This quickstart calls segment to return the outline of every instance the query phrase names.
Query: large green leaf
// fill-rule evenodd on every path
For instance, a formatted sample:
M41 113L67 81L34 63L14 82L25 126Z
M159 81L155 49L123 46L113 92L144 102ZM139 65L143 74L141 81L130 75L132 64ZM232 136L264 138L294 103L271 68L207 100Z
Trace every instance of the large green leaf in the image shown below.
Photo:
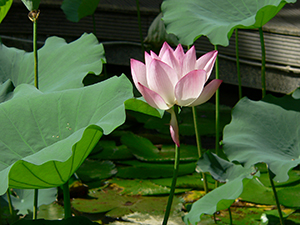
M44 92L48 92L73 88L83 87L82 81L85 76L89 73L99 74L102 70L102 63L105 62L104 51L102 44L99 44L97 38L92 34L84 34L77 40L67 44L64 39L56 37L51 37L47 39L45 45L38 51L39 65L39 89ZM0 44L0 81L4 82L9 79L11 79L14 85L17 86L24 83L29 84L34 84L34 72L33 53L29 53L15 48L9 48Z
M261 0L257 1L251 0L189 0L165 0L162 5L163 17L166 27L167 32L175 34L179 39L179 43L186 45L192 45L194 41L203 35L207 36L212 44L226 46L229 44L229 40L235 28L249 29L262 27L266 23L275 16L286 3L293 3L297 0Z
M298 135L300 126L300 112L292 110L288 110L274 104L263 101L252 101L246 98L242 98L235 107L232 113L232 120L230 124L225 127L223 140L225 153L231 161L237 161L241 163L246 167L249 167L259 162L264 162L268 164L269 168L275 175L274 180L277 182L283 182L288 180L288 171L300 163L300 140ZM300 105L300 100L294 99L290 96L286 96L286 98L290 98L289 102L294 105ZM278 102L281 102L279 98Z
M65 14L68 20L72 21L73 22L79 22L79 20L86 16L88 16L94 14L95 10L96 10L100 0L64 0L61 6L61 8Z
M0 104L0 118L1 122L0 141L1 156L0 163L0 194L3 194L9 186L15 188L46 188L58 186L66 182L73 173L81 164L98 141L102 134L108 134L125 121L124 101L132 97L132 85L125 75L119 77L114 77L98 84L82 88L44 94L30 85L21 85L15 89L14 97L10 100Z
M253 168L244 168L240 165L236 165L220 158L216 155L207 151L202 158L198 160L197 167L197 171L207 172L211 172L213 176L219 180L228 182L227 183L215 189L204 196L194 203L193 204L191 209L188 214L184 218L184 223L189 224L195 225L201 220L201 216L205 214L213 215L217 211L221 210L226 209L239 197L243 190L244 185L246 185L252 178L251 173L254 171Z
M0 23L1 23L3 19L4 19L12 4L13 0L0 0Z
M40 0L21 0L25 6L26 6L29 11L38 10L40 2Z

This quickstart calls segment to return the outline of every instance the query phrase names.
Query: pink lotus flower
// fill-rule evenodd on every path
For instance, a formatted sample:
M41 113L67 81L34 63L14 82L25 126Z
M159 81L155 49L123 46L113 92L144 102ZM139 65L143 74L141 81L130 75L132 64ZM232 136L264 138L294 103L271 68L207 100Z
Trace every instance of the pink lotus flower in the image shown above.
M131 59L131 71L134 84L145 99L152 107L164 110L168 110L171 114L171 123L170 130L173 141L179 146L178 127L176 118L174 119L174 112L172 108L175 104L181 106L196 106L204 103L210 99L219 87L222 82L221 80L215 79L205 86L204 86L208 79L212 71L217 55L217 51L210 52L204 55L197 60L196 57L195 47L193 45L185 54L181 45L178 45L174 51L165 41L158 55L151 51L150 55L145 51L145 64L135 59Z

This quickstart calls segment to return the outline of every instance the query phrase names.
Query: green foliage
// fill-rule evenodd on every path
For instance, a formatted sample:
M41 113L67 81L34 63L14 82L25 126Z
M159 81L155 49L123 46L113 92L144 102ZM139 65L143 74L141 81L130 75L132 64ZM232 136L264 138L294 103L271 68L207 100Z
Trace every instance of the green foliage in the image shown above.
M81 212L92 213L109 212L105 215L113 217L121 217L125 215L131 214L133 212L139 212L155 214L163 214L167 203L167 196L159 197L150 197L152 198L137 195L133 196L120 195L118 191L110 189L101 190L95 189L90 191L89 198L83 199L76 199L72 201L72 206L77 210ZM173 203L173 207L180 208L180 202L176 197Z
M21 0L26 7L27 7L28 11L38 10L40 2L40 0Z
M222 182L226 181L227 183L215 189L204 196L193 204L191 209L187 215L184 218L185 223L195 225L201 220L201 215L206 214L213 215L217 211L221 210L226 209L239 197L243 190L244 185L246 185L252 178L251 173L254 171L253 168L244 168L240 165L236 165L220 158L216 155L207 151L201 159L197 163L197 171L206 172L210 172L214 178L219 180Z
M221 1L217 0L188 0L184 1L178 0L165 0L162 5L163 19L165 23L167 32L175 34L179 39L179 43L186 45L192 45L199 37L203 35L207 36L213 45L228 46L229 40L235 28L249 29L261 27L276 15L286 3L293 3L297 0L258 0L260 1L246 0L243 1L237 0L230 1L226 0Z
M96 144L103 133L108 134L125 121L124 101L132 97L132 86L128 79L124 75L118 78L114 77L104 82L83 88L67 90L63 91L45 94L37 90L32 86L23 84L17 87L13 98L5 103L0 104L0 116L2 123L2 132L0 136L1 142L1 148L4 155L1 159L0 178L2 184L0 193L3 194L6 190L8 186L16 188L46 188L59 186L66 182L81 164Z
M231 123L225 127L223 140L224 146L224 151L230 161L237 161L249 168L253 165L260 162L265 162L275 176L273 181L280 182L288 181L288 173L290 169L296 166L300 163L300 143L298 134L300 125L300 113L297 109L300 103L300 99L294 99L290 96L284 97L290 104L289 110L282 107L281 103L287 103L281 99L272 98L274 103L269 103L265 101L252 101L246 98L241 99L233 110ZM273 104L277 101L279 105Z
M100 0L64 0L61 6L61 8L65 14L68 20L72 21L73 22L78 22L84 17L94 14L95 10L96 10Z
M13 192L17 195L16 197L12 195L11 194L11 198L12 204L15 210L18 210L18 214L20 214L24 215L28 214L28 210L32 210L32 206L34 195L34 190L22 189L14 189ZM56 200L57 188L53 188L49 189L43 189L39 190L38 206L45 205L43 204L47 205L55 201ZM6 200L8 201L7 199L7 195L3 195L2 197Z
M92 34L84 34L77 40L67 44L64 39L56 37L51 37L47 39L45 45L38 51L39 63L39 89L43 92L51 92L74 88L78 88L83 86L82 81L85 76L89 73L101 74L102 68L102 63L105 63L104 50L103 45L99 43L96 37ZM33 53L29 53L15 48L9 48L2 44L0 47L0 80L2 83L10 79L15 86L25 83L26 84L34 84L34 72Z
M13 0L0 0L0 23L1 23L3 19L4 19L12 4Z
M160 118L162 118L164 111L159 109L156 109L152 107L145 101L143 97L139 98L135 98L129 99L125 102L125 106L127 110L130 110L138 112L152 116Z

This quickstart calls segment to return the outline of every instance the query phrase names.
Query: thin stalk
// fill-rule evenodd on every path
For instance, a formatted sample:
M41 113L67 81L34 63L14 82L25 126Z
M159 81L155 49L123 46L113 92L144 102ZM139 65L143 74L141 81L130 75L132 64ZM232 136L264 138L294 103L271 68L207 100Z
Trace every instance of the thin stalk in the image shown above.
M216 134L215 147L216 154L219 155L219 138L220 140L219 133L219 100L219 89L218 89L215 94L215 107L216 111L215 118L216 116L215 130ZM215 63L215 78L218 79L219 79L219 58L217 55ZM216 45L214 46L215 50L219 50L218 49Z
M93 33L96 37L96 26L95 17L95 13L92 14L93 28Z
M137 13L138 21L139 29L140 39L142 51L142 55L144 55L145 50L144 49L144 43L142 31L141 24L141 17L140 13L139 0L136 0Z
M36 18L33 22L33 44L34 60L34 84L37 89L39 88L38 79L38 59L37 42L37 20Z
M232 216L231 209L229 206L228 210L230 222L228 223L231 225L233 224Z
M195 107L193 105L192 109L194 125L195 131L196 140L197 144L198 156L200 159L202 155L203 155L201 143L201 138L199 134L197 116L197 112ZM206 174L203 172L202 171L203 184L204 190L207 195L208 192L208 186Z
M272 179L271 175L271 171L269 169L267 165L268 170L268 174L270 182L274 196L278 212L279 215L280 225L284 225L284 222L281 209L277 194L273 179Z
M180 161L180 149L175 143L175 156L174 165L173 176L172 181L171 188L169 196L165 213L164 218L162 225L167 225L168 220L170 215L173 199L175 191L176 184L179 167ZM178 116L178 106L174 106L176 117Z
M9 210L11 217L13 214L13 210L11 198L9 188L7 191L7 197L9 206Z
M239 99L243 98L242 97L242 91L241 76L240 69L239 56L239 52L238 37L238 30L236 27L235 32L235 40L236 56L236 60L237 74L238 78L239 92Z
M71 217L72 216L71 209L70 197L69 186L69 181L68 181L64 184L63 185L63 190L64 206L64 211L65 215L64 218L66 219Z
M33 214L33 220L36 220L37 219L38 205L38 189L34 189L34 199Z
M266 68L265 69L266 59L266 53L265 49L264 36L263 31L261 26L259 29L259 30L261 46L261 74L262 90L262 98L264 98L266 94L266 76L265 72Z

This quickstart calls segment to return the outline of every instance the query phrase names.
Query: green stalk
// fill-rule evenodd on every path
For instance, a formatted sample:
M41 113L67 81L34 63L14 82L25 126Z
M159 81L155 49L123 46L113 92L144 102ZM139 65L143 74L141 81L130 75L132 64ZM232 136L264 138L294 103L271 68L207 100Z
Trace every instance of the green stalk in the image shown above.
M277 194L273 179L272 180L271 173L271 172L267 165L268 170L268 174L271 185L275 200L279 216L280 224L280 225L284 225L284 222L281 209Z
M138 19L139 30L140 38L141 46L142 50L142 54L143 56L145 51L144 48L144 43L142 31L141 24L141 17L140 13L139 0L136 0L137 13Z
M219 138L220 140L219 133L219 89L218 89L215 94L215 106L216 112L215 116L216 121L215 128L216 133L215 148L216 154L219 155ZM219 58L217 55L215 63L215 78L218 79L219 79ZM215 50L219 50L218 49L216 45L214 46Z
M93 33L96 37L96 26L95 17L95 13L92 14L93 28Z
M229 206L228 210L230 222L228 223L231 225L233 224L232 215L230 207Z
M34 79L35 83L34 84L37 89L38 89L39 85L38 84L38 60L37 43L37 20L36 18L33 22L33 44L34 60Z
M238 77L239 93L239 99L243 98L242 97L242 91L241 76L240 70L239 55L238 37L238 30L236 27L235 32L235 39L236 55L236 61L237 73Z
M34 63L34 84L37 89L39 88L38 75L38 60L37 41L37 20L39 15L39 11L32 11L28 14L30 15L29 17L30 19L33 23L33 45ZM37 218L38 206L38 189L34 189L34 196L33 215L33 220L36 220Z
M13 214L13 210L11 198L9 188L7 191L7 197L9 206L9 210L11 217Z
M38 189L34 189L34 199L33 214L33 220L36 220L37 219L38 205Z
M201 138L199 134L197 116L196 106L195 108L193 105L192 109L194 125L195 131L196 140L197 144L198 156L200 159L203 154L201 144ZM208 192L208 186L206 174L203 172L202 171L203 184L204 190L207 195Z
M180 149L175 143L175 156L174 165L173 176L172 181L171 188L169 196L165 213L164 218L162 225L167 225L168 220L170 215L173 199L175 191L177 178L179 168L180 160ZM178 106L174 106L175 115L178 116ZM177 120L178 122L178 120L176 117Z
M266 80L265 76L266 76L265 72L266 68L265 69L266 59L266 53L265 49L264 36L263 31L261 26L259 29L259 30L261 46L261 74L262 90L262 98L264 98L266 94Z
M72 216L71 209L70 197L69 186L69 181L68 181L64 184L63 185L63 190L64 206L64 211L65 215L64 218L66 219L71 217Z

